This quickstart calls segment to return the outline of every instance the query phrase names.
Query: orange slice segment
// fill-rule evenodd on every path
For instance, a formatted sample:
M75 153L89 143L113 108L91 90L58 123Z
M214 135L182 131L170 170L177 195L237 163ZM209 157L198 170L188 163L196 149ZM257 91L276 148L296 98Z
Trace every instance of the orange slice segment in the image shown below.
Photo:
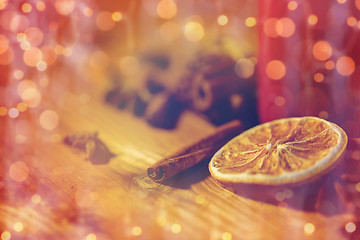
M345 132L338 126L325 120L314 117L301 117L299 118L291 118L281 119L259 125L246 131L234 138L222 147L213 157L210 162L209 167L210 172L213 177L218 180L225 183L245 183L265 185L285 185L305 182L322 175L327 172L338 163L347 143L347 137Z

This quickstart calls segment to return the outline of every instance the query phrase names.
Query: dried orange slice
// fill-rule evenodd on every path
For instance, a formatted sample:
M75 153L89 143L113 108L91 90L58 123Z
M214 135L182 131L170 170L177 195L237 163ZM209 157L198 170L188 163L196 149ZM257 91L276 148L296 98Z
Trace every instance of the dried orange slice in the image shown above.
M210 162L209 167L210 172L213 177L223 183L244 183L275 186L302 183L320 176L326 173L338 163L347 143L347 135L339 126L322 119L314 117L301 117L299 118L289 118L281 119L262 124L252 128L244 132L231 140L220 149L213 157Z

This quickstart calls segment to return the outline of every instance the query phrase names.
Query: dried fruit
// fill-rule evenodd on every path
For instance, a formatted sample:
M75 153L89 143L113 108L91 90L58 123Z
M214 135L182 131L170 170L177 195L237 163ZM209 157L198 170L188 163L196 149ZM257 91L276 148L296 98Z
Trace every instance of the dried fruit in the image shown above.
M347 143L347 135L341 128L334 124L322 119L314 117L304 117L300 118L289 118L277 120L259 125L244 132L233 139L220 149L213 157L209 165L209 169L212 176L223 183L242 183L275 186L304 183L324 174L334 167L339 161Z

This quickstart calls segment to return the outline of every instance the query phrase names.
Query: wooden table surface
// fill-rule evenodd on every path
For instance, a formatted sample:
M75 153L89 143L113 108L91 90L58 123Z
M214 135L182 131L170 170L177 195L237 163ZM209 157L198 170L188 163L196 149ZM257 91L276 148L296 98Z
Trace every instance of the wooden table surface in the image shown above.
M352 219L351 215L344 212L329 215L314 211L305 211L299 207L294 207L267 201L266 197L254 199L224 188L211 177L208 170L206 161L182 173L163 184L154 183L146 175L146 168L161 158L198 139L214 131L214 127L202 118L190 112L183 114L175 130L162 130L151 127L144 121L128 112L115 109L102 101L102 91L96 91L96 87L90 89L94 92L80 94L66 91L43 102L40 108L31 110L15 119L1 118L1 137L0 200L0 229L1 239L82 239L86 240L121 239L224 239L265 239L269 240L292 239L348 239L343 233L344 224ZM61 139L67 134L80 131L99 131L99 137L116 156L106 163L95 163L85 159L85 154L64 144ZM45 109L54 109L59 117L59 125L53 130L44 130L39 117Z

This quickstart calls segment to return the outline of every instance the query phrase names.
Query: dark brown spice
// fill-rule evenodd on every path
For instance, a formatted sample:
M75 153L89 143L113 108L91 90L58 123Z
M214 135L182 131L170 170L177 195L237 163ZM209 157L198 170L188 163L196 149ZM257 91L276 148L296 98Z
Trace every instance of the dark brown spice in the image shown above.
M242 129L242 125L240 121L235 120L221 126L212 134L178 151L171 155L164 158L157 162L152 166L147 169L148 176L155 182L163 182L167 179L190 167L191 167L203 160L208 159L217 151L227 142L240 133Z

